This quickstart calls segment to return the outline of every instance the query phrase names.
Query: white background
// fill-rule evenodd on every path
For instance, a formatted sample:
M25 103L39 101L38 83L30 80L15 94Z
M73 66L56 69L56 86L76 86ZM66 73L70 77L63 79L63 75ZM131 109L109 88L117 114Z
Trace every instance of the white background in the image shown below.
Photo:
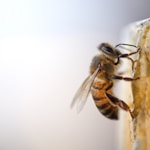
M97 48L98 44L102 42L109 42L113 44L119 43L121 29L129 23L150 17L150 2L146 1L128 0L124 1L118 0L111 1L105 0L71 0L23 0L6 0L0 2L0 149L3 150L111 150L117 150L118 144L118 121L112 121L104 117L99 113L90 96L81 114L77 114L75 109L71 110L70 105L73 95L88 74L90 62L93 56L98 53Z

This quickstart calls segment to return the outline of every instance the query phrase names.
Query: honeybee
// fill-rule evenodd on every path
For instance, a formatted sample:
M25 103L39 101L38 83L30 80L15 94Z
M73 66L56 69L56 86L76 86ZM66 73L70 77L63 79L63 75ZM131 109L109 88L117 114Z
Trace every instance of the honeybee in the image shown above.
M80 87L75 95L71 104L71 108L72 107L77 103L77 111L81 111L83 107L87 100L89 93L91 92L94 101L96 106L100 112L102 114L106 117L110 119L118 119L118 114L119 108L129 112L132 118L134 117L132 112L127 104L122 100L121 100L113 95L112 86L113 88L113 80L115 79L120 80L131 81L139 79L139 77L135 78L125 77L120 76L115 74L120 65L120 60L121 58L125 58L129 59L132 63L132 69L134 65L134 61L130 56L140 52L140 48L137 47L133 45L127 44L119 44L114 47L107 43L101 43L98 47L100 54L94 57L91 64L90 69L90 74L85 80ZM125 46L123 45L137 48L136 52L122 54L117 48L117 47L121 46Z

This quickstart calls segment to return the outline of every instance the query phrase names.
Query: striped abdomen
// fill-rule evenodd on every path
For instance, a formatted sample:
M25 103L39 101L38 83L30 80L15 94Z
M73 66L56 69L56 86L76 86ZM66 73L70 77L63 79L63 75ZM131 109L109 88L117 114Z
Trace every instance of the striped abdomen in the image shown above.
M118 119L118 108L111 105L108 98L105 94L105 91L108 86L107 82L101 81L97 78L96 78L92 86L91 90L92 96L97 107L100 112L106 117L110 119ZM110 94L110 89L109 92Z

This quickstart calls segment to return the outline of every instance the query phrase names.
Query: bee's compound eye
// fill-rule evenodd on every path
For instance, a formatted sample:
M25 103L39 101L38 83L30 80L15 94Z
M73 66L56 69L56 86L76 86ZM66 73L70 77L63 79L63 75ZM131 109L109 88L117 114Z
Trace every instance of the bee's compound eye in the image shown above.
M99 44L101 45L97 48L104 53L111 55L114 55L114 50L113 49L110 45L106 43L101 43L103 44Z

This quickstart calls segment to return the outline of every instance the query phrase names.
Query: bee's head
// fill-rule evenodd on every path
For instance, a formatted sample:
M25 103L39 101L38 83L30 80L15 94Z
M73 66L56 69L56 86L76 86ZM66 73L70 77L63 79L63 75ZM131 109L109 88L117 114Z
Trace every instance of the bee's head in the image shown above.
M113 59L114 59L118 58L118 56L120 53L117 49L113 48L110 44L106 43L101 43L98 47L98 48L105 56L110 58Z

